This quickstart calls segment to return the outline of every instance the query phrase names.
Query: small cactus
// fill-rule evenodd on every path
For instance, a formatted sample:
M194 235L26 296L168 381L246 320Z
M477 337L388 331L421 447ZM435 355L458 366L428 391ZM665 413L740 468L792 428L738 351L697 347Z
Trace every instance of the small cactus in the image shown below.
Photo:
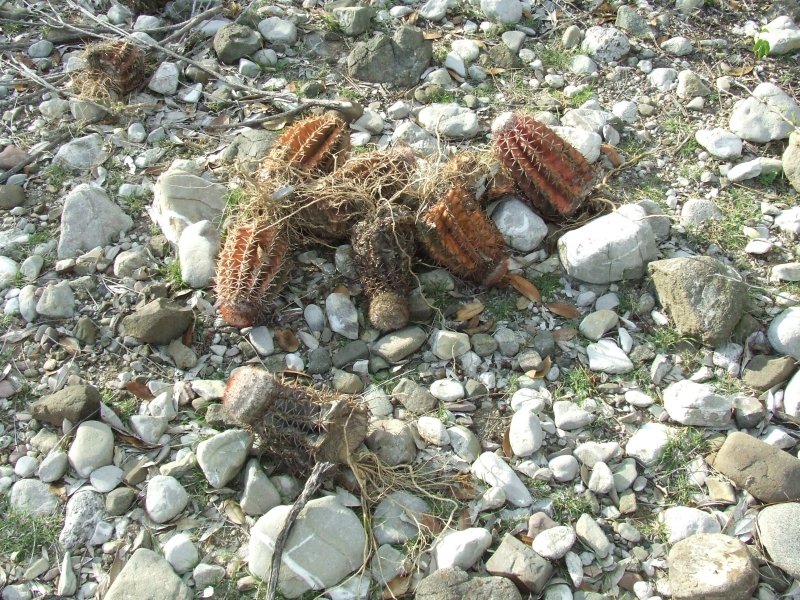
M457 275L487 286L497 285L508 271L506 244L496 226L481 210L476 200L463 187L457 186L450 189L446 197L424 211L417 225L417 233L425 249L432 258Z
M414 284L411 266L411 259L415 252L415 237L413 215L404 207L387 205L368 218L363 220L356 226L352 239L355 265L365 293L370 302L368 317L371 324L380 331L391 331L404 327L410 321L408 298Z
M282 275L286 270L289 251L289 244L284 232L281 228L257 222L253 224L241 224L233 226L229 231L218 261L216 285L216 290L220 312L227 323L232 326L243 327L252 326L262 317L263 303L269 293L274 291L282 284Z
M545 218L551 219L572 216L591 191L594 177L591 166L575 148L558 136L553 130L529 116L515 113L511 116L498 133L496 140L496 152L511 177L530 204Z
M89 96L100 97L110 91L120 95L124 95L134 91L144 82L146 75L146 61L143 52L135 44L122 40L107 42L101 42L87 46L83 54L87 67L75 84L77 90Z
M262 177L268 177L287 168L292 171L310 175L324 175L332 172L347 159L350 147L349 133L346 123L334 113L327 113L320 116L311 117L300 121L288 128L276 139L264 161Z

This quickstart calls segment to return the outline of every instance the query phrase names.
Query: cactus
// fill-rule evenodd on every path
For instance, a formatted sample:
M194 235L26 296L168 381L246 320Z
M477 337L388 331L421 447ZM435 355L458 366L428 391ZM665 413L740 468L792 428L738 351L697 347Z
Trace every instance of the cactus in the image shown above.
M492 221L483 213L475 199L461 186L452 187L444 199L425 210L417 224L417 233L425 249L432 258L457 275L487 286L497 285L508 271L506 246L502 236Z
M239 224L232 227L229 231L218 261L216 287L218 302L222 316L229 325L237 327L251 326L262 317L263 303L270 292L274 292L282 283L282 274L286 273L289 245L283 229L257 221L252 224Z
M146 75L146 62L142 51L135 45L123 40L108 42L101 42L87 46L83 55L87 65L87 70L82 72L82 78L75 81L76 89L88 96L99 97L111 91L119 95L124 95L133 91L143 83Z
M262 177L268 178L286 169L305 175L324 175L332 172L347 159L350 147L350 140L347 125L335 113L327 113L323 115L307 118L296 123L287 129L276 139L263 163Z
M370 302L368 317L371 324L380 331L391 331L404 327L409 321L409 309L408 298L414 283L410 264L415 250L414 222L412 213L404 207L386 205L356 226L352 239L355 266L360 278L364 292Z
M308 474L316 460L348 465L353 451L365 440L368 420L366 409L352 397L322 392L277 378L262 368L246 366L235 370L227 383L223 398L223 406L228 417L238 424L254 430L262 436L262 445L274 460L283 464L297 474Z
M545 218L554 219L572 216L590 192L593 184L593 172L591 166L579 152L548 127L529 116L515 113L511 116L498 133L496 141L496 152L511 177L530 204Z

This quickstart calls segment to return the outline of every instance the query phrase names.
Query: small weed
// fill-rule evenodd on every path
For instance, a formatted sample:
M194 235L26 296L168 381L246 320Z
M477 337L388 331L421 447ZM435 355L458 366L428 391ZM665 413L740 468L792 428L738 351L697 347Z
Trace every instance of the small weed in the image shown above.
M437 87L439 86L435 86L429 89L429 98L431 103L451 103L455 101L455 97L452 92L443 88Z
M176 289L181 289L185 287L185 283L182 278L180 263L177 257L172 261L163 263L159 269L159 275L162 277Z
M14 321L14 317L3 313L4 314L0 314L0 332L4 333L13 325ZM0 360L0 362L5 362L4 360Z
M572 53L556 46L547 46L539 52L539 57L545 68L562 69L566 68L571 62L573 57Z
M698 229L709 241L715 243L727 253L731 254L743 250L749 240L743 232L743 228L748 222L760 220L760 192L738 186L734 186L724 192L716 199L716 203L723 215L722 220L708 222Z
M513 320L518 313L516 305L516 299L513 294L506 292L487 298L485 302L486 308L486 313L491 316L497 321L508 321Z
M209 483L203 472L199 468L195 468L181 477L181 483L191 498L196 498L202 503L204 503L206 495L209 489Z
M657 515L647 519L637 522L636 525L637 529L641 532L644 538L657 543L667 543L668 539L668 530L665 523L658 519Z
M238 188L232 188L228 193L226 197L226 209L230 211L231 210L242 205L247 199L246 193L242 189L237 187Z
M553 503L554 516L554 520L559 523L575 523L581 515L591 511L591 501L584 495L575 493L571 488L558 488L550 497Z
M505 390L509 395L513 395L517 391L520 389L519 381L520 373L512 372L509 376L508 382Z
M69 174L63 166L57 163L52 163L44 170L44 175L47 179L48 183L55 188L60 190Z
M686 120L678 116L670 116L665 118L662 124L663 131L677 135L682 138L687 136L692 130L692 125Z
M138 410L138 402L136 398L131 395L121 398L114 398L112 393L110 400L106 400L105 390L103 394L104 401L107 405L112 406L116 411L120 418L125 419L137 414Z
M700 147L698 142L693 138L686 143L682 146L678 152L679 156L686 158L693 158Z
M668 354L673 351L682 338L675 328L667 326L656 328L648 340L651 341L655 347L657 351L663 354Z
M542 295L543 300L553 300L556 292L563 289L559 276L552 273L544 273L532 281Z
M63 523L63 512L59 510L55 515L43 516L33 516L10 507L9 496L5 495L0 500L0 514L4 515L0 523L0 555L14 560L15 556L19 563L27 563L34 557L40 554L42 548L48 548L56 543Z
M579 107L589 100L594 97L595 94L592 86L587 86L587 87L571 96L567 98L567 105L572 108L576 108Z
M46 229L40 229L29 235L28 244L32 248L40 244L44 244L54 238L52 232Z
M14 276L12 280L11 285L14 287L20 288L25 285L26 279L23 273L18 271Z
M776 171L771 172L763 173L759 175L756 179L760 184L766 186L771 186L779 178L780 174Z
M534 499L539 499L548 497L552 491L551 487L546 481L539 479L533 479L528 486L530 492Z
M324 29L331 32L338 33L342 32L341 26L335 16L332 13L324 12L321 15L323 23Z
M449 51L446 46L440 45L433 50L433 59L438 63L444 63L445 60Z
M338 91L339 96L344 99L355 102L359 102L364 99L363 93L358 90L351 88L345 87L341 87Z
M657 477L660 486L667 491L667 495L670 500L678 504L687 504L697 492L697 487L691 482L688 466L694 459L703 455L708 451L708 443L702 431L689 427L679 431L669 438L663 454L656 468L661 473Z
M759 61L764 59L768 55L770 50L770 46L769 42L763 39L759 39L754 42L753 49L755 60Z
M571 390L574 394L579 404L593 394L595 386L595 375L582 366L579 366L564 372L562 386L567 389Z
M424 289L423 296L437 312L442 312L454 301L448 289L443 286L429 285Z

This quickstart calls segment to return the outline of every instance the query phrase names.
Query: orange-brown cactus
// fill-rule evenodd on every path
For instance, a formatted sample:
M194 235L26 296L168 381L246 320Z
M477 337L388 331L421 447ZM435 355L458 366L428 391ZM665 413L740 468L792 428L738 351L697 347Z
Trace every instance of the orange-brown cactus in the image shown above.
M591 166L576 149L557 135L553 130L529 116L514 113L498 133L496 140L496 150L500 159L519 189L532 206L545 218L555 219L572 215L591 191L594 175Z
M462 187L454 187L448 193L447 197L426 210L417 223L417 233L425 249L432 258L457 275L487 286L497 285L508 271L506 245L498 229L480 208L476 200Z
M264 300L282 284L282 275L286 272L289 250L289 244L284 231L278 227L256 222L252 224L241 224L231 228L219 257L217 268L216 290L220 312L226 322L231 326L242 327L253 326L262 316Z
M311 117L300 121L285 130L274 142L264 162L264 169L268 174L287 167L298 172L313 175L324 175L332 172L347 159L350 148L350 139L346 123L334 113L327 113L320 116Z

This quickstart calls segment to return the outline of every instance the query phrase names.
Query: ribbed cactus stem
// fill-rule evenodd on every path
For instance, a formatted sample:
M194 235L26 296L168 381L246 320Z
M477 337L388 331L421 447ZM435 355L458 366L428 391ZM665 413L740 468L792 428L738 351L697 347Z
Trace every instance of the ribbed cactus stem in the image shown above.
M264 162L264 169L269 172L288 167L299 172L319 175L332 172L347 159L350 147L349 131L345 122L332 112L319 116L311 117L300 121L287 128L274 142Z

